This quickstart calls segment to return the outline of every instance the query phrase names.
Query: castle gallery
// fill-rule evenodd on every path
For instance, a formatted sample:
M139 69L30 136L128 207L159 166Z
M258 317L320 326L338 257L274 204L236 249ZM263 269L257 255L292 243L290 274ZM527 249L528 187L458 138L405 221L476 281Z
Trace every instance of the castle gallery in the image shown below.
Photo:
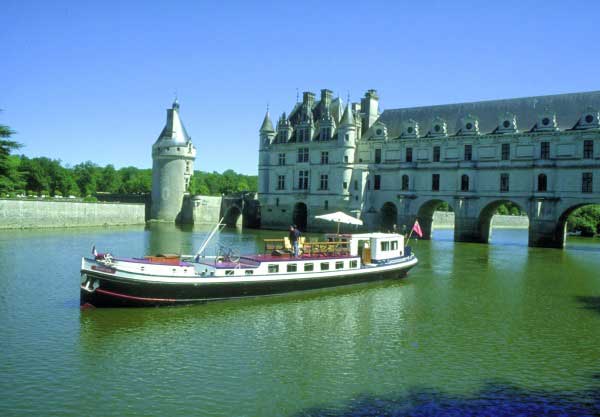
M579 93L386 110L379 113L379 97L375 90L368 90L359 103L344 103L325 88L318 99L311 91L303 93L302 101L278 118L274 127L268 111L260 129L259 165L259 194L262 227L280 228L294 222L304 230L326 229L326 225L314 219L315 215L341 210L361 218L369 229L389 229L395 225L410 224L417 218L430 230L432 213L440 204L447 203L456 213L458 240L486 241L485 223L501 202L513 201L529 214L531 239L540 239L540 245L547 245L557 227L562 227L561 218L583 204L598 203L600 178L600 92Z

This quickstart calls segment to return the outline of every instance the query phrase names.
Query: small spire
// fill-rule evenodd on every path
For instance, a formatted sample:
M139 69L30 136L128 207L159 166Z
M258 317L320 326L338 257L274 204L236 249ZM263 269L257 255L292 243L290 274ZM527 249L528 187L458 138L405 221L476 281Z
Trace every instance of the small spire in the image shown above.
M340 125L353 125L354 123L354 119L351 108L350 107L350 102L348 101L343 115L342 118Z
M267 109L262 125L260 129L260 132L274 132L273 125L270 118L268 107L268 105L267 104Z

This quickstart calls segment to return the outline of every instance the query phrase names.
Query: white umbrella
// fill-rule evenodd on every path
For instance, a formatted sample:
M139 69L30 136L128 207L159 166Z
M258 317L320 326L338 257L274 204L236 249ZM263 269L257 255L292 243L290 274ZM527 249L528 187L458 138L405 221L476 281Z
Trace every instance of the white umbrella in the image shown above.
M341 223L348 224L359 225L363 225L362 220L358 219L340 211L336 212L322 215L315 216L316 219L319 219L338 223L338 235L339 233L339 228Z

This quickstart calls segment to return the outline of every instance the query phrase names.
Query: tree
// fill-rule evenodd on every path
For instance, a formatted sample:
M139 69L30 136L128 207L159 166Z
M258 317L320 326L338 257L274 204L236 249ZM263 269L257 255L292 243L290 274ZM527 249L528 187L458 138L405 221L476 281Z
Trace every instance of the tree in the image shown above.
M10 157L11 151L21 148L23 144L7 139L12 136L15 132L5 125L0 125L0 192L4 193L12 191L19 188L22 184L22 182L19 176L17 159Z

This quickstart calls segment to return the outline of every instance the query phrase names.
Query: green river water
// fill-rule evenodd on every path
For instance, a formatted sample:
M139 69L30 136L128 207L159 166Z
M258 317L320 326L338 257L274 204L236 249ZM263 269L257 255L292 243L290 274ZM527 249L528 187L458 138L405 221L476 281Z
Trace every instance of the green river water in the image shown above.
M159 252L193 253L207 233L206 229L180 229L172 226L22 231L0 232L0 416L24 415L99 416L292 416L569 415L600 415L600 239L570 239L566 250L527 248L527 230L495 230L490 245L453 243L451 230L435 231L434 239L411 244L421 263L403 280L307 293L169 308L113 309L79 309L80 260L95 243L99 250L127 257ZM220 239L248 253L260 250L263 237L280 237L282 232L225 230Z

